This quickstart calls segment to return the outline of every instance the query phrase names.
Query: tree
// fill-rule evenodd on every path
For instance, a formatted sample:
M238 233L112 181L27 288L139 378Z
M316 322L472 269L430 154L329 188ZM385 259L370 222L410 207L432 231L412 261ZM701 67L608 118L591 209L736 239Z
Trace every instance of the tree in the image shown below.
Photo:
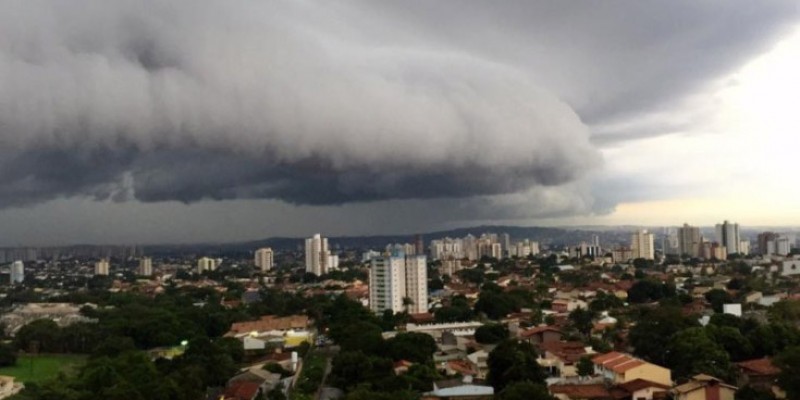
M787 394L788 398L795 399L800 398L800 346L795 346L787 349L774 358L773 362L781 371L778 377L778 384Z
M505 325L496 323L491 323L480 326L476 330L474 335L476 342L483 344L495 344L501 342L509 337L509 330Z
M496 393L500 392L507 386L516 382L528 381L532 383L543 383L546 376L544 371L538 363L535 349L529 342L521 342L514 340L507 340L497 345L490 353L487 362L489 370L487 380L494 388Z
M722 346L730 356L731 360L736 362L745 360L751 358L753 351L753 347L749 340L743 336L738 329L728 326L720 326L709 324L705 328L712 340Z
M732 373L729 356L723 347L712 339L702 327L695 327L682 330L673 335L665 349L666 357L666 366L672 369L675 379L687 378L701 373L718 377L722 379L728 379L732 377Z
M723 305L732 302L732 299L730 295L727 291L720 289L713 289L708 292L705 295L706 300L711 304L714 311L720 314L723 310Z
M581 357L576 366L577 371L578 375L584 377L592 375L594 372L594 365L590 357L586 356Z
M664 283L647 279L643 279L636 282L628 291L628 300L632 303L647 303L657 301L665 297L671 297L675 295L675 287Z
M396 361L405 360L417 363L427 363L432 361L432 354L436 351L437 347L435 340L429 335L423 333L413 332L401 333L385 342L388 355Z
M590 335L594 325L593 320L595 316L594 312L583 308L577 308L570 313L568 317L570 321L577 331L586 336Z
M503 318L512 312L519 311L520 308L515 298L505 293L494 290L482 290L475 305L475 311L478 313L484 313L489 319L498 320Z
M391 360L368 355L360 351L343 351L334 357L329 378L329 382L336 387L345 390L351 390L355 388L360 384L366 382L373 382L385 378L393 376L393 365Z
M522 381L520 382L516 382L509 385L498 394L497 398L500 400L550 400L554 399L549 393L546 387L542 384L537 384L527 381Z
M645 310L643 314L635 325L630 330L629 336L630 342L634 347L634 354L658 365L663 365L666 361L664 351L668 344L672 335L684 329L695 326L700 326L696 319L684 316L679 308L671 308L660 308Z
M16 365L17 359L16 350L10 345L4 343L0 343L0 367L4 367Z

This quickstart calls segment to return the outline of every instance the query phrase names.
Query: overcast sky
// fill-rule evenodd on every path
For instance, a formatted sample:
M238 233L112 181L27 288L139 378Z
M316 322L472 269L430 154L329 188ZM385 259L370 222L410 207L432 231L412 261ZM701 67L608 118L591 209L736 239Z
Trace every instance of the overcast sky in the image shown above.
M798 144L800 89L800 8L797 1L500 1L367 1L73 0L0 0L0 245L228 241L283 235L409 233L484 223L526 225L625 224L662 225L708 225L726 218L747 225L800 225Z

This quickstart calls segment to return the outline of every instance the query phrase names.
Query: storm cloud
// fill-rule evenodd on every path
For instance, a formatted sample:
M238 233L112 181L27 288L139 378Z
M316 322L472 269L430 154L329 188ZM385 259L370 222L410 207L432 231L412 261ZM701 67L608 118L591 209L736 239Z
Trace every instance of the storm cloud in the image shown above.
M400 213L392 221L409 227L481 220L517 220L610 212L620 202L653 190L621 176L594 177L603 172L603 148L623 142L672 134L696 122L675 119L667 110L765 51L799 21L796 1L665 2L615 1L592 2L360 1L72 0L0 0L0 208L11 214L18 207L56 202L56 210L91 199L138 205L130 213L153 212L151 205L226 200L226 207L235 208L236 200L263 199L271 210L316 223L326 218L333 225L358 215L378 219L388 211Z
M537 185L557 185L574 181L601 160L590 144L588 130L569 106L538 87L518 69L459 52L385 45L353 33L336 18L342 15L334 6L305 2L89 1L76 2L26 1L16 3L0 22L0 73L3 89L0 99L0 133L6 154L0 173L6 184L1 197L5 206L79 195L148 201L250 198L272 198L300 204L334 204L385 199L463 197L520 192Z

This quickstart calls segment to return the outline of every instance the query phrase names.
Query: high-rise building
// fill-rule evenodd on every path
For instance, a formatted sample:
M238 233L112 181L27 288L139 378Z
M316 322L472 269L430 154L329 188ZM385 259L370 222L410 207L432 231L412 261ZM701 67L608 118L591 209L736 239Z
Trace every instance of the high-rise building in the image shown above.
M418 234L416 235L415 236L415 254L419 255L423 255L425 253L424 242L422 235Z
M18 284L24 282L24 263L18 259L11 264L10 275L10 284Z
M329 271L329 266L330 254L328 246L328 239L323 237L319 234L315 234L313 237L305 239L305 256L306 272L312 273L318 276L325 274Z
M638 230L631 235L631 250L633 259L640 258L651 260L655 258L654 239L654 235L644 230Z
M778 238L778 234L774 232L763 232L758 234L757 239L758 253L764 255L769 255L775 253L770 251L770 242L774 242Z
M149 257L142 257L139 261L138 274L141 276L152 276L153 272L152 263L152 259Z
M108 259L101 259L95 263L95 275L102 275L106 276L109 275L110 268L110 264Z
M406 299L408 312L412 314L424 313L428 312L428 298L427 275L427 258L423 255L411 255L405 257Z
M203 257L197 260L197 269L198 273L202 273L206 271L215 271L219 265L219 260L208 257Z
M726 220L721 224L716 224L716 230L717 240L721 245L725 247L728 254L735 254L740 253L740 245L741 241L739 229L739 225L736 223L731 223Z
M700 257L702 243L702 239L699 227L694 227L684 223L682 227L678 228L678 247L680 255L687 255L690 257Z
M262 273L264 273L272 269L273 266L274 256L272 249L267 247L256 250L254 260L256 268L259 268Z
M386 309L395 312L423 313L428 311L427 274L427 258L423 255L413 255L407 256L399 251L390 256L376 257L372 259L369 276L369 301L370 309L376 313L383 313Z

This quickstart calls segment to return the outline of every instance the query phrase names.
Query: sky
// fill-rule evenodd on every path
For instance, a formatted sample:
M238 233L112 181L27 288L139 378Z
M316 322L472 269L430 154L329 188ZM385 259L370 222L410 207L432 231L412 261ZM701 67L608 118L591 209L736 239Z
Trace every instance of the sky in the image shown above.
M800 225L800 185L796 185L800 92L800 7L796 1L501 1L431 1L119 0L0 0L0 242L0 246L32 245L221 242L280 236L410 233L481 224L540 225L710 225L728 218L745 226Z

